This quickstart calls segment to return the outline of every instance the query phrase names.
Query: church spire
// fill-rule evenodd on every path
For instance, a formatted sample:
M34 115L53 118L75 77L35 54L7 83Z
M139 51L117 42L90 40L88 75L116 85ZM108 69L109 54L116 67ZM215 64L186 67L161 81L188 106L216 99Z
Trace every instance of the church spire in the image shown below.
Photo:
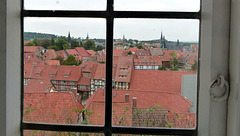
M67 43L68 41L68 46L71 47L71 39L70 32L69 30L68 36Z
M71 42L70 30L68 34L68 40L67 38L68 43L72 43Z
M89 34L87 33L86 41L87 40L89 40Z

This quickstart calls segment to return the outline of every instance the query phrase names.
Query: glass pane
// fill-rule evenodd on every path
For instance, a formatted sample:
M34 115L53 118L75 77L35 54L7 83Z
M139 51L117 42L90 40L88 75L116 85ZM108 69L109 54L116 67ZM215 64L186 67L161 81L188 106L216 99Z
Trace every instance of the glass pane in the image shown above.
M100 70L106 65L101 61L98 61L99 53L105 52L105 19L89 19L83 18L79 19L69 18L24 18L24 98L24 121L29 122L54 123L65 124L95 125L91 118L96 118L96 121L100 120L104 120L104 112L100 118L93 111L96 102L89 100L93 95L97 88L104 88L105 72ZM103 105L100 110L104 111L104 106ZM104 102L100 104L104 105ZM99 86L93 84L95 83Z
M106 10L106 0L89 0L85 1L79 0L24 0L24 8L28 10Z
M104 134L102 133L94 133L78 132L72 132L56 131L50 131L34 130L24 130L24 136L104 136Z
M198 46L199 24L198 20L149 19L148 19L115 19L114 36L114 49L113 53L114 57L113 68L113 115L113 125L118 126L150 127L173 128L196 128L196 107L197 85L197 76Z
M134 11L199 11L200 9L200 0L114 0L114 9L116 10L129 11L133 10Z

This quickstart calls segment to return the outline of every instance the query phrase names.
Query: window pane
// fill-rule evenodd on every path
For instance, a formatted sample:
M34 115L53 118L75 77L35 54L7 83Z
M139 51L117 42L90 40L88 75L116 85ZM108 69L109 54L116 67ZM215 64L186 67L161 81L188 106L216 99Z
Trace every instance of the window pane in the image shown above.
M114 84L113 91L113 125L118 126L151 127L174 128L196 128L196 107L197 85L197 71L198 49L198 38L199 24L198 20L193 20L141 19L115 19L114 35L115 39L114 41L113 80Z
M115 10L121 10L132 11L130 10L137 11L199 11L200 9L200 0L115 0L114 2L114 6Z
M85 1L79 0L24 0L24 8L30 10L28 9L35 10L106 10L106 0L89 0Z
M93 95L97 88L104 88L105 72L101 69L106 66L102 61L98 61L98 55L105 52L105 19L89 19L83 18L79 19L67 18L24 18L24 98L24 121L29 122L55 123L64 124L95 125L96 123L92 122L92 118L96 118L96 121L104 121L104 106L101 106L102 116L99 116L92 111L98 103L98 102L87 100ZM101 79L102 83L98 84ZM104 105L104 102L100 104Z
M24 130L24 136L104 136L104 134L102 133L94 133L78 132L71 132L55 131L49 131L33 130Z

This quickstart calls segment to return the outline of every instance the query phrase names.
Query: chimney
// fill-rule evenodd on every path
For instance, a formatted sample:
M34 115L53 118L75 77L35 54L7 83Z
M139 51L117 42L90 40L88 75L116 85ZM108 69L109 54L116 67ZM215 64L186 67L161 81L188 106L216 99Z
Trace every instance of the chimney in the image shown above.
M137 97L133 97L133 107L137 107Z
M129 94L125 94L125 102L129 102Z

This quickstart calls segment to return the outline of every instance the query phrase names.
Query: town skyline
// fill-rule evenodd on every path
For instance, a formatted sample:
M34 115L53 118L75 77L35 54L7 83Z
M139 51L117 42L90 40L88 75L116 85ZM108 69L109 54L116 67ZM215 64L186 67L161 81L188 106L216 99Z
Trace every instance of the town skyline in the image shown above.
M199 38L199 21L191 19L184 20L180 19L138 19L115 19L114 24L114 39L118 39L123 37L124 34L126 39L149 40L160 39L162 33L167 37L164 37L170 41L177 41L178 39L181 41L193 41L198 42ZM68 32L70 32L72 37L76 38L81 37L85 38L88 33L90 38L95 38L106 39L106 30L105 19L85 18L24 18L24 32L30 32L47 33L64 36L67 36Z

